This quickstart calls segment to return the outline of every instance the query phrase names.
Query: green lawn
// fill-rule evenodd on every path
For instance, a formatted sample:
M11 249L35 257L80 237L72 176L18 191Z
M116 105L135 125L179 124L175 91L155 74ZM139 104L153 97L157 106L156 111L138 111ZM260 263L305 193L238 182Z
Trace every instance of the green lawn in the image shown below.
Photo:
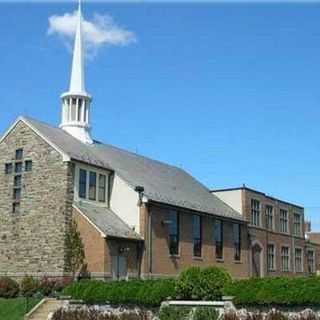
M5 299L0 298L0 319L3 320L22 320L24 315L34 307L40 300L41 299L33 298L28 299L28 305L25 298Z

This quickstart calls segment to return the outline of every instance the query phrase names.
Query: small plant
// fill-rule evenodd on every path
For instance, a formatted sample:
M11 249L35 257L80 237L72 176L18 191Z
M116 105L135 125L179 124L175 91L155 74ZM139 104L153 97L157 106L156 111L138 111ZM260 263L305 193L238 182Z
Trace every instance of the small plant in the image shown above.
M31 297L35 295L40 289L40 281L30 276L25 276L22 280L20 284L20 294L25 297Z
M19 292L19 287L18 283L14 280L8 277L0 277L0 297L5 298L14 298L18 296Z
M192 319L195 320L218 320L219 316L219 312L214 308L210 307L199 307L195 309Z
M159 319L162 320L185 320L189 319L191 310L189 307L182 307L166 306L162 306L159 313Z

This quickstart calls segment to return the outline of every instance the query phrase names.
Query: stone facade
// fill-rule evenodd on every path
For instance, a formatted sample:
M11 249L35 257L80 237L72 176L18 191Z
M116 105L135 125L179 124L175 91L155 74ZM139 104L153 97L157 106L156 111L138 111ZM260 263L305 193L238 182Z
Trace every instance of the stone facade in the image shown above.
M0 144L0 266L0 272L14 276L20 276L26 273L37 275L63 275L67 270L65 263L65 235L71 216L71 205L73 197L72 180L72 172L70 163L63 162L62 156L20 120L13 129ZM24 167L26 160L32 160L32 172L21 171L21 190L20 213L13 213L14 166L12 173L5 174L5 165L9 163L15 163L15 151L23 148L23 158L21 162Z

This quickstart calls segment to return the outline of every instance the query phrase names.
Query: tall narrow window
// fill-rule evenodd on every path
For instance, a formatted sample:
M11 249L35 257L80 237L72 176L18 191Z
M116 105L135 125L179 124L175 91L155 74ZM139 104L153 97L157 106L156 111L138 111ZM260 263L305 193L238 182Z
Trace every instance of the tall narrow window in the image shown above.
M80 169L79 172L79 197L82 198L86 198L86 194L87 194L86 190L87 186L87 171L82 169Z
M82 114L83 104L83 100L81 99L79 99L78 114L78 119L77 119L80 123L82 120Z
M21 173L22 171L22 162L16 162L15 165L15 173Z
M260 226L260 202L258 200L252 199L251 202L251 221L252 225L256 226Z
M97 180L96 176L97 176L95 172L90 172L89 177L89 199L92 200L96 200L96 188Z
M266 205L266 225L267 229L272 230L273 230L274 222L273 211L273 207L269 205Z
M215 247L215 251L216 259L223 259L223 222L220 220L215 220L214 223L214 229Z
M307 253L307 262L308 272L310 273L314 273L315 271L315 254L314 250L308 250Z
M15 153L15 159L18 160L22 160L23 156L23 149L21 148L19 149L17 149Z
M13 164L11 163L6 163L5 166L5 174L11 174L13 171Z
M286 210L280 209L280 232L287 233L288 233L288 212Z
M300 248L295 248L295 272L303 272L303 264L302 253L302 249Z
M281 268L283 272L287 272L290 271L290 256L289 247L282 247L281 250Z
M32 161L30 160L26 160L25 163L25 172L29 172L32 171Z
M301 215L297 213L294 213L294 226L293 231L294 235L299 236L301 236L302 230Z
M102 174L99 174L99 191L98 198L99 202L106 202L106 176Z
M179 213L175 212L177 211L171 210L169 216L170 223L169 228L169 251L170 255L178 255L179 253Z
M193 235L193 256L196 257L201 257L202 253L202 235L201 216L197 215L193 215L192 217Z
M18 187L17 188L21 187L22 177L21 175L16 175L14 178L14 187Z
M268 244L267 249L267 265L268 271L275 271L275 248L274 244Z
M233 224L233 229L234 247L234 260L236 261L240 261L241 259L241 225L239 224Z

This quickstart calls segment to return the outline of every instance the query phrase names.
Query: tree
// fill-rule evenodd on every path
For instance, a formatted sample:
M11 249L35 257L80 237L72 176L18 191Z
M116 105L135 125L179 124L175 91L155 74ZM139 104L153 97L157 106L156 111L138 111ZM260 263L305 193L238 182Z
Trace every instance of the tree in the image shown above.
M66 262L70 272L71 272L74 279L76 273L81 269L84 263L85 255L84 251L84 247L79 231L78 232L76 221L72 220L69 231L66 236Z

